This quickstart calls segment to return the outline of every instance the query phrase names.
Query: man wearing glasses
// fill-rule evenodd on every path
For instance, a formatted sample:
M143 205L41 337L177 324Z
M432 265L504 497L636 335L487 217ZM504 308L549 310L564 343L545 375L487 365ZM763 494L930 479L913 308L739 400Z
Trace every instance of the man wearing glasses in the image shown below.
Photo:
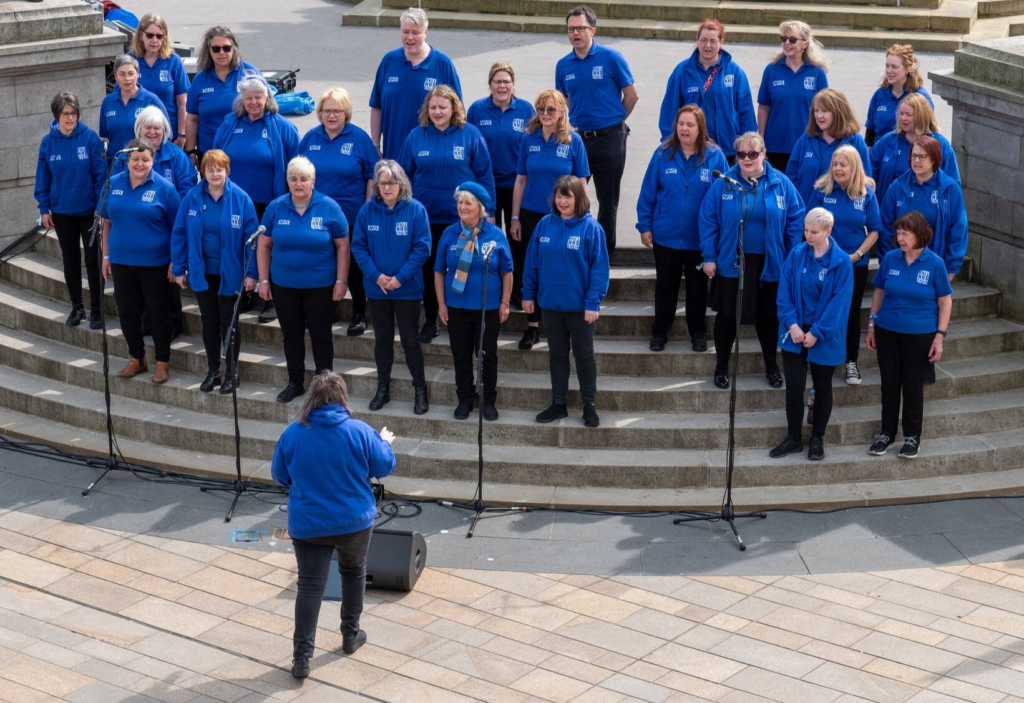
M616 238L616 222L621 180L626 160L626 140L630 130L625 122L640 97L627 63L621 52L594 42L597 20L595 12L589 6L579 5L569 12L566 19L568 36L574 50L556 63L556 88L568 98L570 123L582 135L599 204L598 222L604 229L609 252L615 249Z

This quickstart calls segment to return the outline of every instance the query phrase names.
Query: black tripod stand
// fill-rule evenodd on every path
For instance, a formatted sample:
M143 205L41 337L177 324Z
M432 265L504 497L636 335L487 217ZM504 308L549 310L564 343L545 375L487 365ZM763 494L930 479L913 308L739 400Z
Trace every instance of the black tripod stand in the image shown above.
M740 352L740 325L744 288L745 260L743 246L744 226L746 217L745 200L746 191L739 183L715 170L712 175L726 179L726 190L739 193L740 209L740 216L735 268L738 273L738 291L736 300L735 321L736 328L735 343L731 363L731 382L729 413L729 426L727 444L727 462L726 487L721 510L717 512L699 511L677 511L686 517L674 519L673 524L677 524L700 521L724 521L728 523L735 536L741 551L745 551L746 547L735 524L735 519L746 518L766 518L767 514L749 512L739 513L735 511L732 495L734 466L736 405L737 395L737 375ZM717 318L716 325L720 323L722 318ZM757 184L755 180L754 186L756 194Z

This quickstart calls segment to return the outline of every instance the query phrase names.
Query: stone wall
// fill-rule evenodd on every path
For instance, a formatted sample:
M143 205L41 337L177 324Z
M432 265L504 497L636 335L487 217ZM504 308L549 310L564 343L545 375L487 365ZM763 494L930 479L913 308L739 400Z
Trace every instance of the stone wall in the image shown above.
M1003 315L1024 322L1024 155L1024 36L969 44L956 53L953 71L932 72L933 90L953 107L952 143L957 153L970 225L969 254L980 282L1003 291Z

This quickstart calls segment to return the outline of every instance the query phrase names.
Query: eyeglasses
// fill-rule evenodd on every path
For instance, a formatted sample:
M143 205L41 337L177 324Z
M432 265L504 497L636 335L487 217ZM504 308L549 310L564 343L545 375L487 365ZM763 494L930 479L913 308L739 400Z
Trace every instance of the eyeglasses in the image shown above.
M76 118L80 115L77 111L62 111L60 115L61 118L67 118L72 117Z
M708 39L699 39L698 44L702 46L716 46L720 44L720 40L716 39Z
M536 110L538 114L554 115L559 112L559 108L555 107L543 107Z
M796 44L803 39L799 37L789 36L781 36L780 39L781 43L786 44L784 43Z
M322 115L334 117L339 116L346 113L342 110L326 109L322 111Z
M583 26L573 26L567 27L567 34L575 34L584 33L593 28L585 25Z
M738 151L736 153L736 158L739 160L755 160L764 152L758 151L752 151L748 152Z
M492 80L491 83L497 86L509 86L513 84L513 81L509 80Z
M912 153L909 158L913 161L924 161L929 159L929 156L926 154L920 154Z
M213 53L219 53L223 52L226 53L230 53L233 49L233 45L210 45L209 49Z
M165 35L158 33L144 32L146 39L158 39L162 40Z
M398 183L394 181L378 181L377 184L379 188L386 188L397 187Z

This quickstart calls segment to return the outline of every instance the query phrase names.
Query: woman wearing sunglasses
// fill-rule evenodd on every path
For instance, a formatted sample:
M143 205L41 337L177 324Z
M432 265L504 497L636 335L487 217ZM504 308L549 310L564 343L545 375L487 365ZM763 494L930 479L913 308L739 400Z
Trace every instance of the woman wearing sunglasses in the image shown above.
M159 98L167 111L169 122L173 133L171 139L179 148L185 145L186 117L186 100L190 83L182 60L172 48L167 23L159 14L146 14L141 19L132 41L131 53L139 63L139 84Z

